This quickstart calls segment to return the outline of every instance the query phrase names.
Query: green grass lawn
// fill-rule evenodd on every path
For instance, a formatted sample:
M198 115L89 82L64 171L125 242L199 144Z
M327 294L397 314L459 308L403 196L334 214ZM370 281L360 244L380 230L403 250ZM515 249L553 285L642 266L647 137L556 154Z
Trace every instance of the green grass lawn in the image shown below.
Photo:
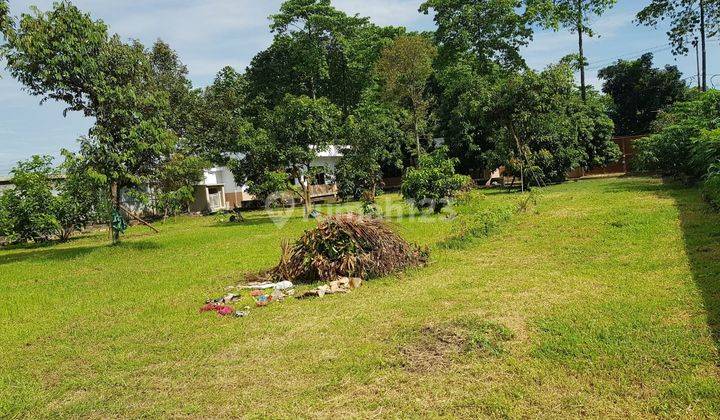
M244 273L275 265L282 239L296 237L315 224L296 213L280 228L263 212L252 213L245 224L218 225L213 217L182 217L159 224L161 235L134 226L120 246L110 248L104 231L57 246L0 250L0 416L165 417L169 416L334 417L462 416L561 417L592 416L715 416L720 410L720 245L720 215L710 211L696 191L648 178L620 178L577 182L545 188L531 210L517 214L495 234L457 250L432 247L450 235L451 225L443 215L418 218L392 194L393 223L406 239L431 246L431 265L392 277L372 281L350 294L303 301L291 300L251 311L249 318L237 319L197 313L204 299L222 294L225 286L238 283ZM490 193L488 203L517 203L518 194ZM350 210L358 204L324 207L324 211Z

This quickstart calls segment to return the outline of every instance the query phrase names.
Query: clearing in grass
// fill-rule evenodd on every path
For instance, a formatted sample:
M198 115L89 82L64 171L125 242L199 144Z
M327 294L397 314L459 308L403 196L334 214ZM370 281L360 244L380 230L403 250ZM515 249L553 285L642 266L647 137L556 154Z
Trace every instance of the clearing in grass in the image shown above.
M276 265L283 239L298 237L318 224L295 210L281 228L272 219L285 211L248 213L244 224L217 224L213 218L173 218L164 223L158 236L141 227L131 228L123 245L109 247L103 232L53 247L20 247L0 251L0 361L0 417L278 416L353 417L411 416L606 417L714 417L720 410L720 379L718 349L720 317L720 216L709 208L697 190L648 178L620 178L575 182L546 188L533 210L517 214L490 235L453 248L436 246L457 233L445 214L421 217L394 194L378 198L395 230L408 241L432 249L428 266L373 280L349 296L333 296L311 301L289 300L237 319L198 313L199 300L241 280L240 275ZM482 197L487 206L504 205L514 209L521 196L492 191ZM360 211L359 203L351 203L319 210ZM417 362L424 353L435 363Z

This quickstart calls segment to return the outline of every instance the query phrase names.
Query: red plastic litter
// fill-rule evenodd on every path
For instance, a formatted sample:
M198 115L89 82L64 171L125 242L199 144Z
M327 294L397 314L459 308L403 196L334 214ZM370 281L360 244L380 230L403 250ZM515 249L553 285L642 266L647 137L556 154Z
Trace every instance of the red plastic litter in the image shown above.
M213 303L208 303L200 308L200 312L216 311L220 315L228 315L234 313L234 308L230 307L231 306L220 305Z
M226 306L220 306L216 309L217 311L217 313L224 316L224 315L228 315L234 312L234 310L232 307Z
M218 306L218 305L213 303L209 303L207 304L206 304L200 308L200 312L214 311L217 310Z

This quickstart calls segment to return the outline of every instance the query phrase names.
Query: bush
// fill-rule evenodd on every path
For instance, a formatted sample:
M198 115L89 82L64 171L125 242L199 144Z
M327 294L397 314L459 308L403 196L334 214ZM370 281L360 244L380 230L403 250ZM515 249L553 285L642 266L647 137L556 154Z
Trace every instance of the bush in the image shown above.
M19 163L12 171L12 180L14 188L4 191L0 199L0 236L5 236L12 242L43 242L55 238L66 241L72 233L99 219L98 215L103 203L107 201L102 195L97 187L101 181L93 180L86 172L81 170L78 161L71 157L66 160L64 181L60 175L60 171L52 167L52 158L47 156L34 156L30 160Z
M57 173L51 166L52 158L45 156L33 156L30 160L18 163L12 171L12 180L14 188L4 191L1 202L4 209L0 212L6 215L5 229L12 242L34 241L39 242L46 241L56 233L59 227L59 223L52 212L56 208L52 191L52 182Z
M677 103L667 110L661 113L654 125L655 134L635 143L636 157L634 164L636 170L659 171L664 174L696 182L707 175L709 167L720 157L718 143L720 135L717 131L720 127L720 91L713 90L698 95L688 101Z
M401 189L402 194L405 199L412 200L417 209L431 208L437 214L449 203L449 199L462 189L471 185L472 181L469 177L455 173L455 165L459 163L457 159L448 159L447 154L447 148L443 147L430 154L420 156L418 168L410 168L403 178Z
M62 166L65 175L65 179L57 184L58 193L55 199L54 213L59 225L57 236L62 241L67 240L75 232L83 229L90 224L107 221L110 217L110 205L107 195L105 177L88 170L82 157L64 151L65 160Z
M713 207L720 210L720 163L715 163L717 164L712 165L703 186L703 192L704 196Z
M647 138L638 141L635 146L636 154L635 164L637 169L656 171L682 179L688 183L702 182L703 195L714 206L720 209L720 91L712 90L698 95L689 101L678 103L661 115L655 125L657 133Z
M711 167L719 162L720 162L720 129L713 130L706 130L702 132L697 140L693 142L692 149L692 163L695 173L703 177L707 175Z
M506 205L495 205L488 203L488 200L480 193L476 191L470 191L460 195L454 206L456 214L453 220L452 234L450 238L441 243L442 247L454 249L460 248L475 238L487 237L504 223L508 221L512 216L513 212L513 207Z
M343 156L336 168L336 172L338 191L338 195L343 199L362 199L365 192L373 192L377 193L381 192L378 186L382 185L382 174L378 165L372 162L363 162L353 156ZM377 170L373 169L377 166Z

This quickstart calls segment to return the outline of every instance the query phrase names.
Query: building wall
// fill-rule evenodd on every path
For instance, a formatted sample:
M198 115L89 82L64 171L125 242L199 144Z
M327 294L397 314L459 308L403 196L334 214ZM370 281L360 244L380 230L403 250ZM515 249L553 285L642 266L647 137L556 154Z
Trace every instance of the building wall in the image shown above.
M240 185L236 182L232 173L227 167L214 167L205 171L204 178L201 186L216 185L224 185L225 193L225 200L228 208L241 207L243 202L253 201L257 199L252 195L248 193L246 185ZM334 148L327 152L323 153L311 163L311 167L323 167L327 168L325 179L325 185L333 185L335 181L334 171L342 155ZM196 189L196 202L193 207L193 211L207 211L200 208L202 201L207 201L204 197L203 189ZM321 188L316 190L323 195L330 193L335 189Z
M0 183L0 193L5 190L11 189L14 188L14 185L10 183Z

